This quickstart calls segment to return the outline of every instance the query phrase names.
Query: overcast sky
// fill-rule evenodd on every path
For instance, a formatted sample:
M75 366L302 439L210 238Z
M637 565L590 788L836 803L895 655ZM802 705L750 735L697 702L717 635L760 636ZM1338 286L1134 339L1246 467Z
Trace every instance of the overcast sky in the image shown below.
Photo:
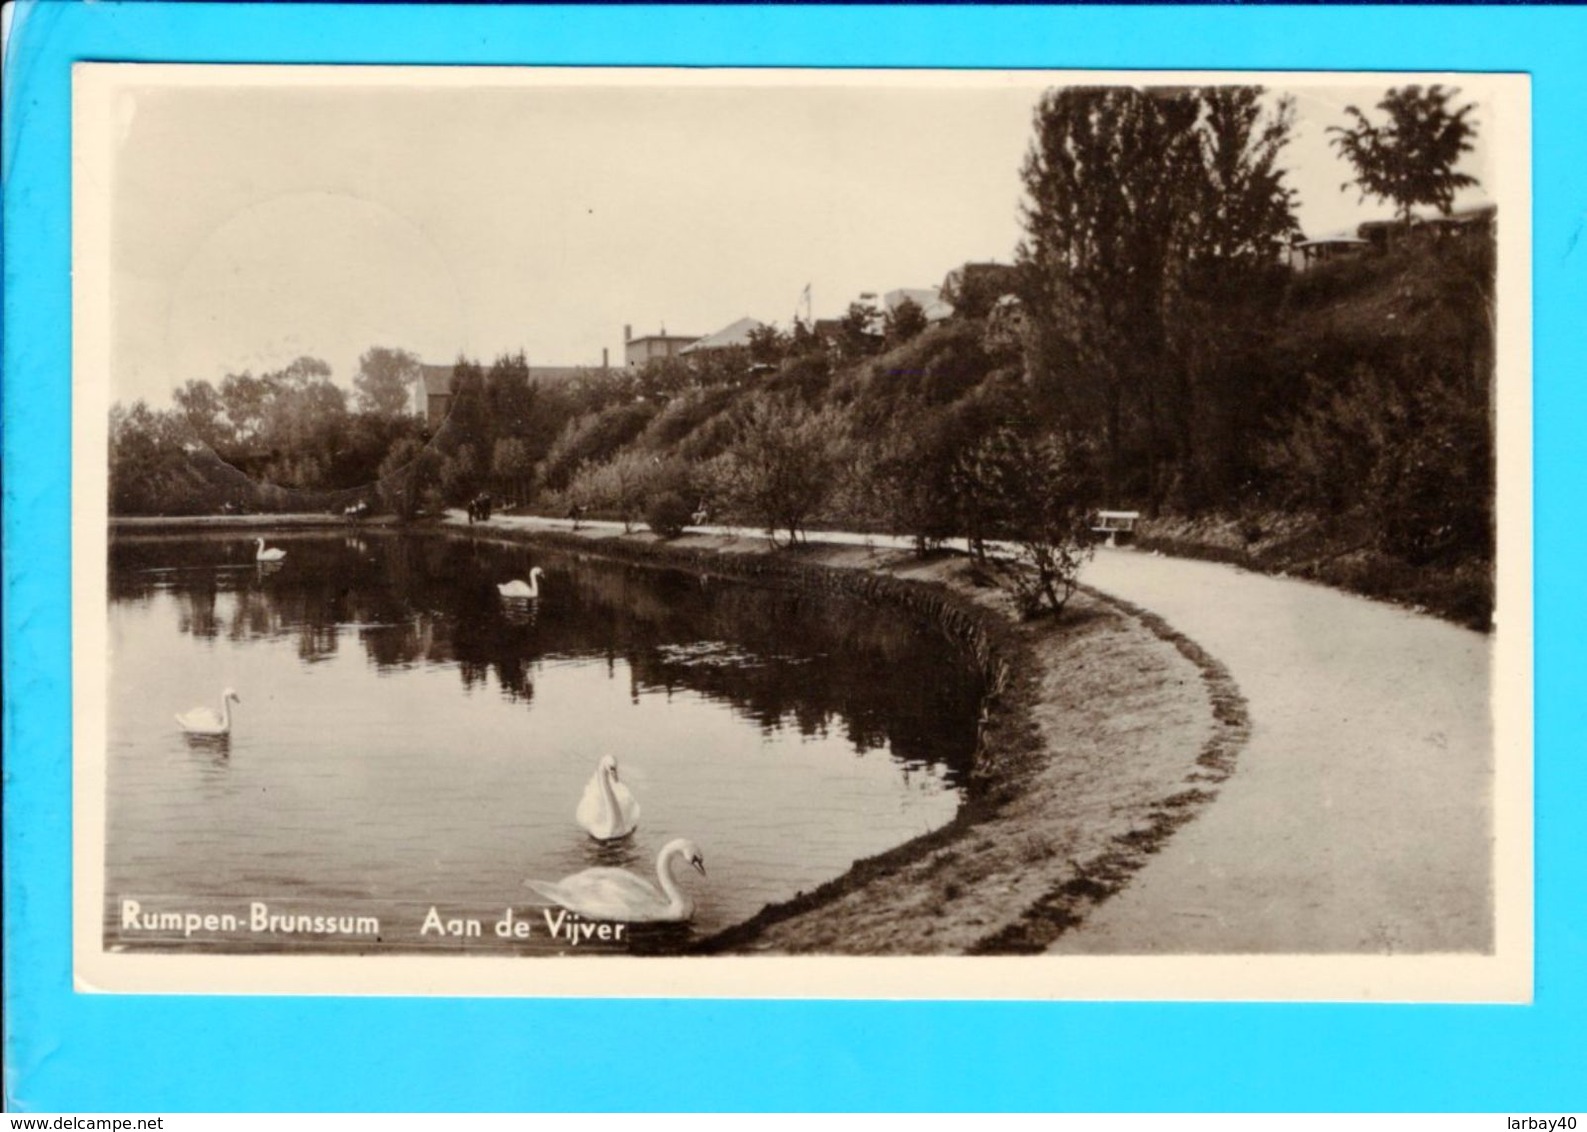
M328 361L338 382L349 385L360 353L373 344L405 348L434 363L524 349L532 365L599 364L603 347L620 363L624 323L643 333L707 334L745 315L787 325L807 283L817 317L839 314L860 292L933 285L966 259L1010 261L1019 238L1020 166L1030 141L1032 107L1052 76L1021 74L930 82L921 76L852 78L844 85L673 83L629 72L618 84L481 86L482 79L418 87L389 71L378 85L127 85L117 94L111 239L113 397L163 404L185 380L276 368L305 353ZM1299 90L1297 130L1286 159L1308 234L1343 228L1391 210L1339 187L1352 173L1327 145L1325 127L1342 122L1344 104L1372 105L1388 84ZM1467 169L1486 183L1486 145L1468 157Z

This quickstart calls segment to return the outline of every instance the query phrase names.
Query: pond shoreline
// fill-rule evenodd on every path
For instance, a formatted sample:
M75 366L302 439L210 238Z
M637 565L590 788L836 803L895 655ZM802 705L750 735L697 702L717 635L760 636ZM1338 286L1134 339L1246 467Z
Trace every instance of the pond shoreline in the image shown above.
M477 525L451 519L440 528L452 535L515 542L816 592L842 593L930 620L981 675L989 689L967 796L952 822L854 864L835 880L765 908L749 919L697 942L696 953L1027 954L1043 951L1124 886L1164 843L1216 796L1250 730L1244 700L1223 667L1157 617L1082 586L1058 621L1023 622L993 578L963 555L947 553L923 559L906 551L820 542L774 550L765 539L712 533L663 541L648 532L621 533L604 526L570 530L502 516Z
M391 515L353 521L344 516L319 513L290 513L274 514L258 513L231 515L150 516L111 516L109 526L110 534L143 532L162 533L189 533L196 531L311 529L354 529L362 527L392 528L399 524Z

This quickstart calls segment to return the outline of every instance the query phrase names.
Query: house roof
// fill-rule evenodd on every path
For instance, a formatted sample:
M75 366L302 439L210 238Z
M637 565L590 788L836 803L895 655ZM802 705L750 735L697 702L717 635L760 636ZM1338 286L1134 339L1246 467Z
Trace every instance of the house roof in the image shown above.
M939 288L901 288L888 291L882 298L883 306L886 312L891 313L907 299L912 301L923 310L928 321L938 321L948 318L953 312L952 305L943 300Z
M1479 223L1491 220L1497 215L1497 205L1486 202L1463 208L1452 210L1448 217L1439 212L1428 215L1418 215L1416 219L1419 223L1428 224L1461 225Z
M1497 212L1497 206L1491 202L1480 202L1469 206L1452 210L1448 217L1437 211L1419 210L1413 214L1413 225L1458 225L1477 224L1494 220ZM1365 221L1357 226L1356 233L1363 236L1370 232L1388 230L1393 231L1403 228L1403 220L1396 216Z
M566 366L530 365L530 381L557 382L569 380L592 371L599 371L600 365Z
M1303 248L1330 245L1363 245L1370 242L1361 238L1354 232L1346 230L1324 233L1314 238L1297 241L1293 246Z
M723 328L694 342L683 349L680 353L749 346L750 333L766 325L759 320L749 317L743 317Z
M453 365L420 364L421 374L425 395L449 395L452 391ZM584 373L600 369L600 365L568 366L530 365L529 370L530 381L557 382L567 380Z
M698 336L686 335L655 334L636 336L625 341L625 346L646 342L678 342L691 343L698 340Z

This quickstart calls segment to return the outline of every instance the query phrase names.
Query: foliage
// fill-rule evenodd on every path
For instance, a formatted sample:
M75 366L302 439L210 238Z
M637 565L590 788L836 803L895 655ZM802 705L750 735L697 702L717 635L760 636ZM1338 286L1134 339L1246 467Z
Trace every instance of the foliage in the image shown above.
M511 354L503 354L495 360L485 375L485 398L489 408L491 432L498 437L520 437L531 435L535 430L535 413L537 406L537 391L531 382L530 368L525 353L521 350Z
M922 551L963 536L978 554L1005 544L1021 563L1014 579L1027 612L1061 608L1086 550L1090 507L1118 506L1265 528L1279 509L1340 531L1334 563L1359 554L1380 575L1458 575L1475 595L1493 557L1494 251L1490 232L1441 241L1398 240L1384 252L1293 276L1278 261L1294 222L1282 164L1293 112L1253 86L1151 90L1066 88L1043 96L1023 174L1028 197L1017 265L967 264L949 278L955 317L925 327L906 306L884 319L873 302L852 304L837 331L759 329L748 345L541 382L520 350L486 365L458 358L451 415L434 434L396 405L397 376L418 363L404 351L374 346L361 360L353 409L323 363L305 357L278 371L186 383L169 411L117 405L111 415L111 505L119 513L341 507L380 485L380 499L405 517L488 486L503 496L559 510L575 502L667 533L699 506L798 542L812 520L910 535Z
M671 449L697 430L708 420L727 409L734 399L733 391L724 387L691 389L671 401L651 418L634 444L651 452Z
M585 507L614 515L623 522L626 531L630 531L642 512L653 479L659 466L657 458L631 450L619 453L604 463L583 465L573 477L567 489L567 495Z
M465 443L441 459L439 473L440 496L445 504L454 505L463 504L477 494L482 484L482 474L472 445Z
M831 494L845 454L844 431L841 418L830 411L814 412L799 404L757 398L751 401L738 421L738 434L730 450L730 489L732 501L774 537L777 530L787 530L790 546L803 540L806 523Z
M1341 516L1360 514L1372 546L1407 563L1445 568L1493 560L1494 445L1492 403L1494 364L1494 251L1491 239L1471 238L1443 248L1407 243L1389 254L1350 265L1320 293L1299 285L1273 346L1275 365L1296 375L1286 413L1275 415L1275 429L1258 444L1261 473L1285 508Z
M1079 567L1092 555L1091 516L1096 486L1087 447L1053 433L1035 433L1011 426L1002 426L963 455L955 473L975 493L984 509L986 532L1011 546L1016 569L1011 574L1018 604L1027 618L1060 612L1076 588Z
M692 520L693 508L687 498L675 490L667 489L652 495L645 507L645 521L652 531L661 537L670 539L680 537Z
M995 263L966 263L951 273L942 291L942 298L953 307L955 318L983 319L989 316L998 300L1005 295L1018 293L1023 287L1018 267Z
M358 411L384 417L397 417L407 412L411 386L422 379L422 367L418 357L404 350L376 346L366 351L360 356L359 370L354 379Z
M881 314L873 301L850 303L839 323L838 349L845 360L850 361L872 355L881 349L883 341L879 331L882 319Z
M112 513L154 513L201 508L212 500L192 498L209 492L195 492L191 453L182 442L187 423L178 415L155 412L141 400L129 407L113 406L109 427L109 502Z
M1269 271L1295 222L1277 161L1292 128L1288 104L1264 111L1260 88L1072 88L1049 91L1036 108L1036 139L1024 166L1026 240L1019 253L1026 280L1025 308L1030 332L1027 358L1046 418L1103 439L1107 496L1116 502L1129 497L1154 505L1165 499L1176 482L1195 473L1196 421L1216 417L1218 405L1238 398L1240 374L1224 351L1222 329L1263 326L1256 308L1276 290L1250 285Z
M440 452L450 453L466 443L484 451L493 448L494 423L489 400L486 370L476 361L461 356L454 362L450 388L451 396L446 417L435 430L434 441Z
M1382 124L1374 124L1356 105L1345 107L1354 122L1350 127L1330 126L1331 143L1354 167L1363 199L1368 195L1395 203L1400 219L1409 226L1414 205L1432 205L1447 216L1457 190L1478 184L1473 177L1455 170L1463 154L1471 151L1476 124L1468 119L1477 106L1469 103L1455 110L1449 104L1459 91L1434 84L1424 89L1419 85L1391 88L1376 108L1388 117Z
M432 491L438 481L439 457L433 448L412 437L406 437L395 443L380 465L379 492L386 507L400 518L406 520L416 517L427 492Z
M906 297L886 315L884 338L887 346L891 347L907 342L925 330L928 324L924 309L912 299Z
M789 353L791 343L789 337L772 325L762 325L752 329L748 336L749 341L748 348L750 360L754 363L762 365L776 365Z
M527 497L535 465L527 444L523 439L516 437L506 437L496 441L491 461L491 474L498 488L508 500L521 501Z
M642 432L658 411L655 405L646 403L622 403L579 416L568 422L541 463L540 480L543 486L553 489L564 488L580 465L603 463Z

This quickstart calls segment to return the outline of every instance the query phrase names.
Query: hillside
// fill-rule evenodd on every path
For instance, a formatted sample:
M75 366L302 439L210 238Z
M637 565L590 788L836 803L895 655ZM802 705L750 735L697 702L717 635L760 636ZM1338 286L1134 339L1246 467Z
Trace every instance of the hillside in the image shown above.
M1455 237L1410 234L1388 251L1321 265L1301 275L1271 265L1197 277L1193 268L1165 284L1151 348L1113 336L1114 351L1088 352L1073 308L1012 272L1004 279L1021 297L981 296L944 321L887 320L885 336L853 316L838 333L756 331L750 345L538 383L520 355L453 366L450 410L436 428L404 414L350 412L305 366L189 396L185 413L118 408L112 418L112 502L117 515L340 510L361 499L406 518L492 493L496 504L563 516L576 511L676 531L703 516L761 526L795 542L813 525L912 536L923 550L949 538L1017 538L1036 523L1067 539L1096 507L1142 511L1141 545L1306 576L1486 627L1493 607L1493 244L1491 231Z
M1089 505L1141 510L1143 546L1319 579L1366 594L1419 605L1469 625L1486 627L1492 609L1492 238L1414 240L1387 254L1336 262L1284 279L1268 325L1248 336L1221 376L1239 413L1215 424L1226 459L1202 479L1198 499L1187 490L1193 465L1210 463L1204 450L1186 452L1183 467L1156 468L1155 491L1141 464L1126 464L1121 493L1110 497L1099 481ZM535 509L561 514L573 506L637 521L655 490L677 494L719 517L768 522L736 482L735 444L756 427L804 442L803 463L820 478L796 523L915 535L923 544L970 532L962 474L965 452L1006 423L1067 432L1082 449L1096 420L1043 394L1046 380L1031 360L1029 328L956 316L867 357L844 357L829 349L787 350L773 369L754 379L704 379L623 399L568 425L540 468Z

